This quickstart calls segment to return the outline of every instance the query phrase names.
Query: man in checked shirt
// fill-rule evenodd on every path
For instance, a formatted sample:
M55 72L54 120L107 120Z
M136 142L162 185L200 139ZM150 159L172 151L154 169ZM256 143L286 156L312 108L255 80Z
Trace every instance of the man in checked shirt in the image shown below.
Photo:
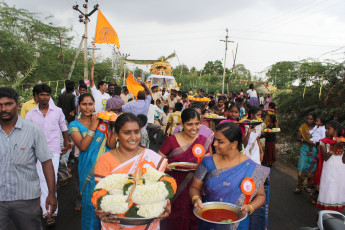
M22 119L17 113L20 105L17 92L11 88L4 87L0 89L0 230L5 230L9 229L10 220L12 220L18 230L33 230L42 229L40 217L40 198L41 192L40 187L40 183L36 168L36 164L37 160L41 162L49 192L45 203L47 207L53 214L57 207L57 200L55 194L55 175L52 160L53 155L49 149L43 131L35 124L29 121Z

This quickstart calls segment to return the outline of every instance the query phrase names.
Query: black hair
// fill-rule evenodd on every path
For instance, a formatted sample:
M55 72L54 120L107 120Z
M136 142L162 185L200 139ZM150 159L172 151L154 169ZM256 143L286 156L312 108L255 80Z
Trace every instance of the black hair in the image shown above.
M270 119L272 123L274 126L275 128L277 125L277 119L275 115L270 115Z
M254 89L254 85L252 84L250 84L249 87L249 89Z
M85 97L90 97L94 103L95 101L95 100L92 94L88 93L84 93L86 94L81 94L78 99L78 105L80 105L80 104L83 100Z
M158 86L152 86L151 89L152 90L156 88L158 88Z
M106 83L108 82L103 81L99 81L97 85L98 89L101 88L99 87Z
M79 85L81 85L85 84L84 80L79 80Z
M231 103L231 105L229 107L229 111L233 108L237 108L240 113L240 109L239 105L238 105L235 103Z
M244 99L240 97L238 97L234 100L238 103L242 103Z
M231 104L230 101L228 101L224 102L224 104L225 110L229 110L230 104Z
M331 127L336 130L337 130L337 135L338 137L343 136L344 136L345 131L344 130L340 123L339 122L335 120L330 120L332 121L327 122L326 126L327 125Z
M187 98L187 94L185 93L183 93L182 96L182 98Z
M0 87L0 98L6 97L15 100L16 103L18 103L18 94L13 88L7 87Z
M316 114L313 112L311 112L307 114L307 118L308 116L312 116L315 123L316 118Z
M71 81L67 79L66 81L65 79L65 87L68 83L69 82Z
M176 104L175 102L175 110L178 111L182 111L183 107L183 104L181 102L177 102Z
M197 117L199 121L200 119L200 115L195 109L191 108L188 108L184 110L183 111L181 115L181 118L182 124L189 121L190 120L196 117Z
M208 104L209 108L213 107L216 103L214 100L211 100Z
M323 126L324 125L325 125L326 120L323 116L319 115L315 118L321 119L320 120Z
M52 92L52 91L51 87L46 84L41 84L39 88L38 86L38 93L42 93L43 92L51 94Z
M221 100L225 101L225 97L222 96L218 98L218 102Z
M200 109L202 111L203 110L200 104L195 102L196 103L194 103L189 107L195 109Z
M166 105L163 107L163 111L167 114L168 110L169 112L169 107L170 106Z
M137 115L138 119L139 117L140 123L140 128L143 128L146 124L148 119L146 115L142 114Z
M156 102L157 105L157 102L161 103L161 100L159 99L157 99Z
M114 95L119 95L117 96L121 95L121 87L113 85L115 86L114 91Z
M33 96L34 96L39 93L39 90L38 90L40 86L40 84L39 86L38 84L34 86L32 92L33 92Z
M84 84L80 84L79 87L79 91L82 87L83 88L87 91L87 86L84 82Z
M221 124L216 127L216 131L219 131L232 143L236 141L238 142L237 147L238 151L242 151L242 132L240 128L237 124L230 122L226 122Z
M155 103L153 99L151 99L151 104L154 105Z
M209 97L209 99L213 100L211 99L215 98L211 95Z
M137 95L137 99L140 100L145 100L146 96L145 91L138 91Z
M125 124L127 122L133 121L138 123L139 127L141 127L141 122L139 118L133 114L131 113L124 113L118 117L115 123L115 132L118 134L120 130Z
M255 106L251 106L249 109L248 114L248 118L252 119L252 115L253 116L261 110L259 107Z
M276 110L276 104L274 102L270 102L269 104L269 108L270 107Z
M66 88L66 92L73 92L75 88L75 82L73 81L69 81L68 83L67 81Z
M130 98L129 100L128 98L128 102L132 101L133 99L134 98Z

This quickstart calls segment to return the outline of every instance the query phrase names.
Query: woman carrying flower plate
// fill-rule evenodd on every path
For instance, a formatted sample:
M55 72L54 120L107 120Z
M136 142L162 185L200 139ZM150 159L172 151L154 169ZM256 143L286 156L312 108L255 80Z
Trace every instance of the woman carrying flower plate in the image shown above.
M200 114L195 109L187 108L181 114L182 125L183 131L168 137L162 145L158 153L167 157L169 163L178 162L184 162L197 163L197 159L193 154L193 148L197 143L204 147L206 153L212 153L211 146L212 143L208 142L205 136L198 134L200 127ZM167 173L177 181L178 189L176 197L172 204L172 214L162 222L162 229L177 229L181 230L190 229L197 229L197 220L192 211L193 207L189 200L188 192L193 174L186 172L172 171Z
M99 120L95 113L94 115L95 101L91 94L86 93L79 96L78 109L81 113L80 119L71 122L69 126L69 133L74 143L79 148L79 163L78 167L79 177L79 186L82 197L82 207L81 220L82 230L100 230L100 223L95 214L94 208L91 202L91 196L92 192L95 187L94 178L94 166L98 158L105 152L109 150L109 147L115 147L110 144L115 142L114 136L109 133L106 139L108 126L103 123L99 126Z
M264 187L264 183L269 174L270 169L261 165L257 164L247 156L241 154L242 146L242 133L240 128L234 123L226 122L216 127L214 146L216 150L216 154L204 158L197 168L189 193L192 202L195 207L203 208L202 202L226 202L238 205L241 209L251 214L265 204L266 197ZM250 177L255 181L255 189L250 197L249 204L244 204L246 196L243 193L240 187L244 179ZM231 229L249 229L250 221L250 216L238 224L234 224ZM221 229L219 225L199 221L198 229ZM250 228L254 230L259 228Z
M96 183L106 176L113 174L137 174L139 169L145 164L148 163L155 166L158 171L164 172L167 165L167 160L162 157L158 154L151 150L143 148L139 146L141 137L140 126L140 121L133 113L124 113L118 117L115 123L115 130L119 143L118 147L106 152L98 161L95 168L95 179ZM109 216L109 213L100 210L96 210L96 214L102 222L102 229L113 230L122 229L141 230L148 229L153 230L159 228L159 222L155 221L148 226L147 225L131 226L121 226L115 216ZM165 208L165 213L156 220L159 220L165 218L170 214L170 201Z

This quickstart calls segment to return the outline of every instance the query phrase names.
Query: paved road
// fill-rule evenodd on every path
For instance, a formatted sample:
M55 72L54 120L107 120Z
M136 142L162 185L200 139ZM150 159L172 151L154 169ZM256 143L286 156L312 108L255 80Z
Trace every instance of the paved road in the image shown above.
M269 205L269 230L296 230L303 226L316 227L317 211L315 207L308 199L307 193L305 192L296 195L292 192L296 185L296 179L287 174L280 171L273 166L271 170L270 202Z
M295 187L296 181L294 178L278 170L277 168L273 167L271 173L270 201L269 218L269 230L296 230L301 227L310 226L316 226L316 209L309 201L306 193L302 193L296 196L292 191ZM74 188L72 184L72 180L68 185L58 190L59 210L59 215L57 219L57 225L53 228L48 228L46 229L67 230L77 230L81 229L80 224L80 212L74 210L73 207L75 196Z

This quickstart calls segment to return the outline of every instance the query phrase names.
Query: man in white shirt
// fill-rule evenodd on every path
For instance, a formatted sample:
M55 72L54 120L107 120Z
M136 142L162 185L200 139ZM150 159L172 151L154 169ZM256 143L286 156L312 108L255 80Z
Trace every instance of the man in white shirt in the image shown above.
M110 99L110 95L106 93L107 85L107 83L103 81L98 82L98 86L99 90L98 91L94 83L93 72L94 67L94 63L92 62L91 61L91 66L90 83L92 94L95 100L95 111L97 112L101 111L105 111L108 98L109 99Z
M157 120L161 123L159 124L155 124L154 122L154 118L157 113L158 113L159 116L164 113L163 112L157 105L156 106L154 101L152 98L151 102L147 116L148 119L147 124L148 124L147 129L149 136L151 142L157 143L157 141L155 137L155 133L156 134L158 130L160 130L162 124L160 120Z

